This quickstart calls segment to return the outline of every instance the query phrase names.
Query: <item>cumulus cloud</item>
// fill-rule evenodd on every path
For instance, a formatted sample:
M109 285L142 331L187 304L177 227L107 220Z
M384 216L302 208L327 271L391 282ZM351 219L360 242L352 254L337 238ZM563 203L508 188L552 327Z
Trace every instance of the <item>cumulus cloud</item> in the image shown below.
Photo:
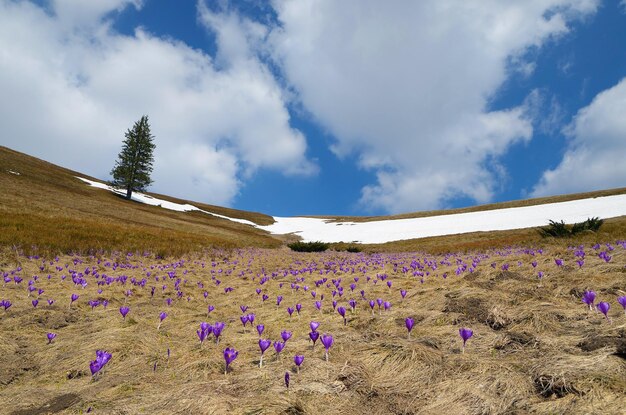
M378 182L362 188L362 205L394 212L437 207L456 197L469 197L479 202L489 201L498 187L503 170L496 161L515 142L531 140L533 129L525 104L498 111L489 111L489 103L505 80L514 72L528 73L534 69L533 63L525 59L526 52L568 33L568 22L595 12L597 0L539 0L518 2L445 0L429 2L404 2L308 0L275 0L274 5L280 25L269 33L269 43L273 56L305 109L337 138L333 150L339 157L354 153L358 155L361 167L376 172Z
M148 114L157 147L155 152L154 191L217 204L229 204L235 198L244 180L260 168L273 169L291 175L314 174L317 167L306 159L306 140L301 132L292 128L281 88L265 64L249 49L260 27L253 25L247 27L233 17L204 14L205 24L217 33L218 62L206 54L174 40L160 38L139 28L131 37L112 31L107 16L126 7L142 7L139 0L100 0L96 1L54 0L47 10L25 1L0 1L0 133L5 145L101 178L106 178L121 147L124 132L143 114Z
M623 187L626 179L626 164L623 159L626 152L626 118L624 114L626 110L626 77L616 85L598 94L588 106L580 110L565 131L570 140L562 160L556 168L544 172L539 182L533 190L532 196L536 197L557 194L569 193L619 187Z

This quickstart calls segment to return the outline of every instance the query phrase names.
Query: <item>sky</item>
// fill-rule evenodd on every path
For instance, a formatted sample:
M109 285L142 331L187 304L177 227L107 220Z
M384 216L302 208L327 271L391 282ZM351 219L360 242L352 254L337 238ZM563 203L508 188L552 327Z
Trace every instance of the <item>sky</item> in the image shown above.
M152 191L195 201L284 216L307 215L377 215L454 207L626 186L626 0L419 1L335 0L31 0L0 0L0 144L107 181L127 131L143 115L148 115L156 147Z

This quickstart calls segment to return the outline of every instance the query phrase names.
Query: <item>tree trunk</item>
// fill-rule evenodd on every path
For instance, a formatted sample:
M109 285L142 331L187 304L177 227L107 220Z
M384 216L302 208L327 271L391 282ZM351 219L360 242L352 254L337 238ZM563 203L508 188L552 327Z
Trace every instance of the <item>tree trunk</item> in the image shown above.
M127 188L126 199L129 200L131 199L132 192L132 188L130 187Z

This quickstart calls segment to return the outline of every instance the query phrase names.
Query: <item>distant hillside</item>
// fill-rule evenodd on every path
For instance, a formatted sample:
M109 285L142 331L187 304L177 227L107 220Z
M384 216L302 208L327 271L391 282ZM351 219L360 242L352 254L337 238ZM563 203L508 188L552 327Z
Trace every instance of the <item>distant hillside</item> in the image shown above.
M177 212L125 200L112 193L90 187L74 176L79 176L97 180L88 176L0 146L0 246L19 247L29 253L35 245L41 250L55 252L110 250L150 251L167 254L201 250L210 247L276 247L281 245L281 241L262 230L198 212ZM153 196L180 203L191 203L204 210L231 217L249 220L258 224L268 224L273 222L272 216L191 202L165 196L153 194Z
M26 253L34 252L50 254L80 252L115 251L150 252L161 255L175 255L218 247L227 249L249 247L277 248L283 246L284 242L300 239L296 234L274 235L262 229L197 211L180 212L123 199L112 192L92 187L80 180L76 176L98 181L94 178L0 146L0 249L20 249ZM541 238L535 228L513 230L487 231L361 245L360 249L367 251L419 251L442 252L490 248L523 244L543 244L551 242ZM501 203L452 210L422 212L382 217L326 217L338 221L363 222L441 216L458 213L487 211L503 208L527 206L620 194L626 194L626 188ZM180 204L190 204L209 213L250 221L260 226L278 225L274 218L264 214L214 206L153 193L147 193L152 197ZM571 240L571 244L611 238L626 239L626 216L608 219L600 233L582 235ZM352 243L334 243L332 247L339 250L349 248ZM301 229L297 226L293 229L276 232L296 232ZM275 231L281 226L271 226L267 228Z

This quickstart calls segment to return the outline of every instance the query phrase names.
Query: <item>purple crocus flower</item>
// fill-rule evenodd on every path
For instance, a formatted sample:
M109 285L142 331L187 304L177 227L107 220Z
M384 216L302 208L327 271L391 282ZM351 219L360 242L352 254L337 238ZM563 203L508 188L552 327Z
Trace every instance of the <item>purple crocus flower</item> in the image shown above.
M302 308L302 304L298 303L297 305L296 303L295 309L296 307L296 312L297 312L299 316Z
M281 337L285 343L292 337L292 332L290 331L285 330L281 332Z
M196 331L200 341L201 346L203 342L206 338L208 333L205 331L201 329L200 329Z
M244 313L247 311L248 307L247 305L240 305L241 312Z
M554 259L555 263L558 267L562 267L564 265L564 261L561 259Z
M354 312L356 308L357 304L356 300L352 299L350 299L349 302L348 302L351 308L352 312Z
M278 306L279 306L283 299L283 296L279 295L278 297L277 295L276 304Z
M95 376L108 362L111 359L112 355L106 351L100 350L96 350L96 359L90 362L90 369L92 376Z
M294 358L294 364L295 362L297 369L298 374L299 372L300 367L304 360L304 356L302 355L295 355Z
M312 348L314 349L316 341L318 340L320 333L316 331L311 331L309 334L310 339L312 340L313 344Z
M388 311L391 307L391 303L388 301L386 301L383 303L385 311Z
M124 320L125 320L126 315L129 313L130 309L128 306L121 306L119 310L120 314L122 315Z
M237 351L233 348L226 348L223 353L225 361L225 375L228 372L230 364L236 359L238 355L238 351Z
M316 331L320 324L320 323L315 321L311 321L310 324L311 331Z
M197 334L200 340L200 345L202 345L203 341L207 338L214 329L213 328L210 324L206 322L202 322L201 324L200 322L200 328L201 329L197 330Z
M167 313L163 311L159 315L159 322L157 328L157 330L159 330L162 323L167 316Z
M319 310L321 311L322 304L321 301L315 301L315 307Z
M34 308L36 308L39 302L37 299L33 299L35 300L32 300L32 304Z
M410 334L414 325L414 319L410 317L407 317L405 320L405 324L408 331L408 336L410 339Z
M247 315L248 321L250 324L252 326L255 320L255 315L254 313L250 313Z
M295 310L295 309L291 307L287 307L287 311L290 317L292 317L292 315Z
M290 380L290 375L288 371L286 373L285 371L284 379L285 385L288 389Z
M261 336L263 332L265 327L264 326L263 324L258 324L256 327L257 331L259 335L259 337Z
M617 298L618 303L624 308L625 314L626 312L626 296L621 296Z
M374 308L376 304L377 303L373 300L370 300L369 303L370 309L371 307L372 315L374 315Z
M471 329L465 328L460 328L459 330L459 334L461 337L463 341L463 345L462 349L463 353L464 353L466 341L473 336L473 332Z
M271 340L267 339L259 339L259 345L261 352L261 356L259 364L260 369L262 367L263 359L263 355L265 351L269 348L272 343Z
M400 291L402 299L404 299L406 297L407 293L407 291L402 289Z
M57 335L54 333L50 332L48 333L47 334L48 344L51 344L53 340Z
M207 316L213 311L215 310L215 307L212 305L208 305L207 312Z
M590 311L591 310L593 309L593 305L596 297L596 293L593 291L585 291L583 294L582 301L589 306Z
M337 311L342 317L345 325L347 324L345 314L346 314L346 310L345 307L341 306L339 307L337 307Z
M225 327L225 323L221 322L216 322L213 327L213 335L215 336L216 340L216 344L219 343L219 338L222 332Z
M248 316L246 315L242 315L244 316L240 316L240 321L241 321L244 328L244 332L245 331L245 327L248 322Z
M333 336L326 333L322 335L321 340L321 341L324 346L326 351L325 354L325 360L328 361L328 356L330 347L333 345L334 341Z
M599 302L597 306L598 310L602 312L607 320L610 321L609 316L608 318L608 313L610 309L610 304L607 302Z
M72 303L77 300L78 300L79 296L78 294L73 294L71 295L70 308L72 304Z
M284 342L274 341L273 344L273 346L276 352L277 356L279 356L281 351L284 349L285 345L285 343Z

